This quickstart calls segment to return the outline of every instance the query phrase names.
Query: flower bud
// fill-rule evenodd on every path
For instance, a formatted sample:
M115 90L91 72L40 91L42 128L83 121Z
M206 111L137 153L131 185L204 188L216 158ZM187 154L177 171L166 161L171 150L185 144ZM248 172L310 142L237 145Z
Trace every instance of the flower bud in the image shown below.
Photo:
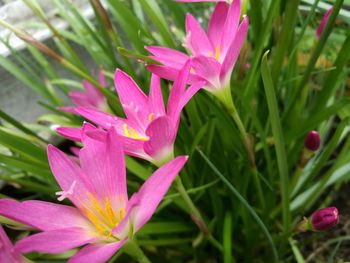
M320 145L320 136L318 132L316 131L310 131L307 135L304 142L304 147L313 152L317 150L319 150L318 149Z
M336 207L330 207L326 208L323 208L316 211L311 215L310 221L312 229L312 230L317 231L326 231L337 225L339 221L339 217L338 210Z
M320 24L316 31L316 37L319 39L326 25L333 10L333 7L331 7L331 8L327 10L327 11L322 19Z

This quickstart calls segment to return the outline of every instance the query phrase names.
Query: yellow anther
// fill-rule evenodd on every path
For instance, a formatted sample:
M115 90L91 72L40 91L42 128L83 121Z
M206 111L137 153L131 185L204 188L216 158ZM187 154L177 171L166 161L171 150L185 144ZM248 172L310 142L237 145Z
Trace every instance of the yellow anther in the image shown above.
M115 223L115 215L111 205L110 201L108 197L106 197L105 207L107 214L108 219L111 225L113 226Z
M105 218L107 218L107 216L106 212L102 209L100 205L94 196L89 192L88 193L88 194L91 199L93 203L94 208Z
M129 127L128 126L125 122L123 125L123 129L125 136L132 139L145 141L149 140L149 138L140 136L133 128Z
M219 60L220 50L220 45L218 45L215 50L215 59L218 60Z
M122 220L124 217L126 213L125 208L121 208L121 210L120 208L118 214L119 218L119 222L122 221Z
M154 114L155 113L151 113L149 116L149 122L151 122L153 120Z

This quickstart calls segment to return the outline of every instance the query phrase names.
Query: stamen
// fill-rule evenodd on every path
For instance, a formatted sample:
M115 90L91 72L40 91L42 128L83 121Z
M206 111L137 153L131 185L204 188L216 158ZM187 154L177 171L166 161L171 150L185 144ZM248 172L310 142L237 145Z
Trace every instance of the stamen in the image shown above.
M106 197L105 210L106 208L108 219L112 226L115 224L115 215L111 205L110 201L108 197Z
M122 220L124 217L126 213L125 208L121 208L121 210L120 208L118 214L119 218L119 222L122 221Z
M219 59L220 51L220 45L218 45L215 50L215 59L218 60Z
M154 114L155 113L151 113L149 116L149 123L153 120Z
M97 217L92 213L86 209L84 209L84 212L88 218L94 225L99 233L100 234L102 235L104 233L104 229L102 225L100 223Z
M106 212L102 209L100 205L94 196L89 192L88 193L88 194L91 199L93 203L94 208L105 218L107 218L107 216Z
M145 141L149 140L149 138L147 137L143 137L138 134L133 128L129 127L128 126L125 122L123 125L123 130L126 137L133 139Z
M62 201L67 198L73 194L74 188L76 184L76 180L74 180L70 187L68 191L60 191L55 193L56 195L60 195L60 197L56 198L59 200L57 201Z

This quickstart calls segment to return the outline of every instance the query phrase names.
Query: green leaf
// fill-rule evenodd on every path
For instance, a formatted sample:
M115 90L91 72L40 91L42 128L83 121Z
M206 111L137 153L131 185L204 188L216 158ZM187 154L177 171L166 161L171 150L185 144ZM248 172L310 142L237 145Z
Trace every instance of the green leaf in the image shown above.
M290 220L289 200L288 169L287 156L285 146L284 139L281 122L275 91L271 77L270 71L267 64L267 56L269 52L266 52L263 57L261 64L261 73L264 85L267 103L269 111L270 120L272 131L275 141L275 146L277 161L280 177L280 186L282 197L282 208L283 212L284 232L289 233L291 225L290 224L291 218Z

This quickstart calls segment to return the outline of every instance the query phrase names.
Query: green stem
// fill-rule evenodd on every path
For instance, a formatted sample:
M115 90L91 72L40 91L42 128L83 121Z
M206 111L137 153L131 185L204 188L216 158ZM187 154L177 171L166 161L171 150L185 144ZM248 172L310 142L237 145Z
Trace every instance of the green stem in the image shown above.
M151 263L151 262L144 253L135 240L129 240L124 244L123 248L126 253L131 256L140 263Z
M255 161L254 151L253 147L253 143L252 143L249 135L246 131L242 121L236 109L234 104L232 102L232 107L226 109L228 110L230 115L235 122L238 128L242 138L244 146L245 146L250 164L252 174L253 174L254 183L256 188L258 192L259 201L260 201L262 207L265 207L264 197L260 181L258 177L258 173Z
M200 229L206 236L210 233L209 232L208 228L199 211L192 201L187 192L184 186L180 177L181 176L177 176L175 180L176 187L180 195L183 199L189 210L190 215L192 219Z

